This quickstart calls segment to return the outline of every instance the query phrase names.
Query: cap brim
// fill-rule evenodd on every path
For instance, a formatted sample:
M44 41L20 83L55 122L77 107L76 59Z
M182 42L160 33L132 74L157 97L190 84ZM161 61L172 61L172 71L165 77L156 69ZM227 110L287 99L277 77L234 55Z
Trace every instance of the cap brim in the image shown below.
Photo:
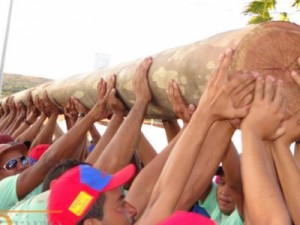
M112 175L112 178L109 183L102 192L107 191L108 191L121 186L123 185L131 179L135 175L136 169L134 165L132 164L130 164L128 165L119 171Z
M11 145L11 147L5 149L0 152L0 156L1 155L8 151L15 150L19 150L23 155L27 155L28 151L25 145L23 144L14 144L16 145Z

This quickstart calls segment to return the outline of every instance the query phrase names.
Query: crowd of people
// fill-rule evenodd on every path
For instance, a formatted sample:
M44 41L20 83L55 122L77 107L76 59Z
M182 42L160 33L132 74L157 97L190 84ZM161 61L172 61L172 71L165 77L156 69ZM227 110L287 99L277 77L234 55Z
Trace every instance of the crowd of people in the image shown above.
M237 225L242 224L257 225L264 224L277 225L300 224L300 214L296 213L300 206L300 200L296 190L300 185L299 158L295 157L290 149L291 144L300 140L300 112L287 118L285 111L285 101L282 81L271 76L263 76L256 72L240 71L230 77L228 70L234 54L234 49L228 49L220 58L197 105L189 104L181 94L179 84L173 80L169 81L167 91L170 102L177 117L184 122L180 127L177 120L162 120L169 144L158 154L141 131L147 108L152 98L148 82L148 72L153 60L150 56L144 60L136 70L133 82L135 102L129 111L121 100L116 89L117 75L112 75L109 80L100 79L97 87L98 101L90 110L75 97L70 97L63 109L50 101L46 91L42 97L33 96L29 93L26 106L21 102L16 103L10 96L0 109L0 224L102 225L177 225ZM242 134L242 155L238 153L231 139L236 129L240 129ZM56 122L60 114L64 115L68 132L63 132ZM105 119L109 121L104 133L100 134L95 124ZM295 71L291 71L290 77L300 87L300 75Z

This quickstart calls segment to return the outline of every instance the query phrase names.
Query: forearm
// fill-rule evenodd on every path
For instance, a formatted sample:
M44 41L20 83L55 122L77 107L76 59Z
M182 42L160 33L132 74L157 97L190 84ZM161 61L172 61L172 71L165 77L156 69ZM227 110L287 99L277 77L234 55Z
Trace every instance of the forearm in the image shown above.
M14 120L12 124L9 127L5 133L9 135L12 135L15 130L19 127L24 120L25 119L21 117L17 117L16 120Z
M135 179L129 190L128 194L126 196L126 201L135 206L137 210L137 214L135 218L138 219L143 213L149 201L151 193L156 182L168 158L170 153L184 130L184 127L171 142L167 145L163 151L159 154L148 164L144 167L140 173Z
M177 209L184 210L189 210L192 205L199 199L203 200L207 197L205 191L207 187L211 184L212 177L214 176L216 170L222 159L233 134L235 129L226 121L216 121L210 129L200 150L196 158L196 161L191 174L186 185L183 193L177 205ZM199 171L205 171L205 173L201 173L201 179L199 179Z
M242 170L242 176L244 181L243 185L245 206L247 209L245 216L249 216L248 220L253 224L290 224L288 213L285 207L284 201L280 192L279 188L271 176L272 175L268 170L268 163L266 159L264 145L263 141L259 138L255 132L246 129L242 131L242 141L243 151L241 168ZM260 199L260 204L257 204L257 199Z
M300 186L300 169L292 155L290 151L289 146L279 142L275 142L275 144L272 152L281 185L286 202L293 220L295 225L300 225L300 216L299 212L300 204L300 195L297 194Z
M154 210L155 205L164 202L164 204L168 206L166 209L171 210L167 213L172 213L176 206L183 193L183 191L189 179L196 161L200 149L201 149L209 129L214 122L207 111L199 109L197 109L188 125L176 144L169 157L159 177L151 195L150 200L148 206L151 206L151 209ZM162 192L168 193L168 195L161 195ZM182 149L187 149L188 145L188 153ZM177 171L176 176L173 171ZM199 123L201 125L199 128ZM175 180L174 176L177 178Z
M11 113L7 119L7 120L4 125L2 129L3 132L5 132L13 122L13 121L15 118L15 113Z
M37 136L33 141L31 145L31 149L36 146L40 144L52 144L52 142L54 131L56 126L56 122L59 114L57 113L52 113L49 119L43 128L38 134Z
M144 119L144 115L149 102L140 101L135 103L122 125L107 146L94 166L99 169L112 173L113 173L119 170L129 163L131 159L138 141L142 124ZM111 162L108 164L107 162Z
M56 140L63 136L65 134L61 128L58 123L56 123L54 132L54 136Z
M169 142L179 133L181 129L176 119L174 120L162 120L163 125L165 129L166 134L168 142Z
M95 122L93 116L90 115L92 114L88 114L78 122L64 135L51 145L51 151L46 151L48 152L47 156L49 160L53 161L54 163L63 159L65 159L72 158L75 153L75 149L79 149L77 148L82 142L84 138L85 141L86 134L91 125Z
M137 148L137 152L144 166L145 164L145 166L149 163L156 157L157 153L152 146L148 141L142 132L141 135L139 143Z
M93 165L97 160L98 159L105 148L111 140L122 123L124 119L123 118L123 114L113 114L113 115L107 127L105 132L100 140L96 145L93 150L89 155L86 160L86 162L91 164Z
M16 140L20 142L29 141L31 141L32 142L39 132L40 131L43 124L46 118L47 117L43 114L28 128L29 124L28 124L26 119L22 124L23 127L22 128L27 126L28 129L27 129L23 131L20 135L16 137Z
M300 142L296 142L295 144L294 153L294 157L296 161L296 162L300 168Z
M95 125L93 124L89 130L89 132L92 138L94 144L96 145L98 142L100 140L101 136L97 129Z
M3 129L7 122L9 117L9 114L4 114L2 118L1 119L0 128L1 131L2 133Z
M244 203L243 188L241 176L241 172L240 157L232 141L229 142L227 149L222 160L222 165L226 178L226 183L229 188L230 192L231 195L235 203L240 215L243 217L244 213L243 207Z

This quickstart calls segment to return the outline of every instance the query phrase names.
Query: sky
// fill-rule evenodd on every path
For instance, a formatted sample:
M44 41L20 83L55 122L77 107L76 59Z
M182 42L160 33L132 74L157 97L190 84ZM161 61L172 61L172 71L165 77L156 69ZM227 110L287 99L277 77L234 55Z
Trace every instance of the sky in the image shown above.
M101 0L14 0L13 9L4 69L4 73L14 73L45 77L53 79L59 79L80 73L92 71L95 69L95 54L110 55L110 66L160 52L164 50L201 40L221 32L244 27L247 23L247 18L241 14L248 1L242 0L230 0L226 1L216 0L207 1L203 0L111 0L107 1ZM7 18L10 0L0 0L0 48L2 53Z
M167 49L195 42L225 31L243 28L247 25L248 17L241 14L250 0L150 0L111 0L107 1L101 0L14 0L12 16L5 62L4 73L13 73L44 77L52 79L62 79L80 73L92 72L95 68L96 55L108 56L110 67L118 64L161 52ZM2 54L8 12L10 0L0 0L0 49ZM288 8L292 1L278 0L282 8Z

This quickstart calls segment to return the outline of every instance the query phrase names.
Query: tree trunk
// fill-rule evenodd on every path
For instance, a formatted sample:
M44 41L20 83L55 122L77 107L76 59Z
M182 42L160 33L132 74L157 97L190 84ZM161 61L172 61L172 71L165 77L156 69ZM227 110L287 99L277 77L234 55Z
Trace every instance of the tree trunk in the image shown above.
M147 118L175 118L170 104L166 92L168 81L172 79L176 80L179 84L182 93L187 102L197 104L201 95L204 90L211 73L216 66L218 62L219 55L225 51L228 47L235 48L234 60L230 68L230 73L232 74L240 70L254 70L264 75L272 75L284 81L284 90L287 97L287 116L299 110L300 106L300 88L290 79L290 71L294 69L298 71L297 59L300 55L300 29L298 25L287 22L268 22L257 25L252 25L242 29L230 31L218 34L209 38L195 43L165 51L153 56L153 62L149 74L149 81L153 99L147 111ZM117 89L120 96L129 109L133 104L135 100L132 88L132 78L137 67L141 63L142 59L137 60L109 68L102 68L90 73L77 75L58 81L36 87L33 91L33 95L41 95L43 91L47 89L50 99L61 105L65 104L69 96L75 96L87 106L91 108L97 100L97 94L96 89L98 81L102 76L106 81L112 73L117 75ZM15 101L22 100L26 102L25 94L29 91L26 91L15 94Z

